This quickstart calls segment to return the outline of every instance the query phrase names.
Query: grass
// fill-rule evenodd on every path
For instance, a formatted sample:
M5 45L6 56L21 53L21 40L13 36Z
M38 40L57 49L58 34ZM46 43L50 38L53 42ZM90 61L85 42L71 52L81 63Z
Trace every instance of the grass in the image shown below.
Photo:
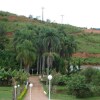
M51 100L100 100L100 97L95 97L85 98L79 99L74 96L70 95L67 95L66 88L66 86L56 86L56 89L62 92L52 93L51 94ZM47 92L48 91L45 85L43 85L45 91ZM47 93L47 95L48 95L48 94Z
M60 93L58 94L55 93L51 95L51 99L54 100L100 100L100 97L94 97L81 99L77 99L76 97L71 95L61 94Z
M96 54L100 54L100 34L85 34L87 33L83 34L74 35L75 39L77 43L77 52L83 52ZM95 57L81 58L76 57L75 60L76 62L78 58L79 59L83 61L81 62L84 64L91 64L95 65L100 64L100 57Z
M80 58L81 64L87 64L96 65L100 65L100 57L91 57L85 58L73 57L73 60L76 62L78 62Z
M0 100L12 100L12 87L0 87Z
M78 47L77 45L78 49L78 52L82 52L93 53L100 53L100 34L81 34L79 35L74 35L75 38L77 43L78 43Z

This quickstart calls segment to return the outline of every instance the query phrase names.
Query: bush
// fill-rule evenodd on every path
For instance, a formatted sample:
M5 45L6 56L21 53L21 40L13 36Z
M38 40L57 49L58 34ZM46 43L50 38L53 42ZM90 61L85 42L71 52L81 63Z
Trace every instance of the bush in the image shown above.
M6 18L2 18L2 22L3 21L7 22L9 20Z
M80 73L85 76L86 80L86 83L91 83L92 79L93 81L93 76L97 74L98 70L93 68L88 68L90 67L87 68Z
M89 87L92 92L94 96L99 96L100 94L100 70L93 68L88 68L84 70L83 70L81 74L85 76L86 80L86 83L90 85L90 87Z
M97 73L92 76L92 84L98 86L100 86L100 70L98 70Z
M58 85L66 85L67 81L68 81L68 77L65 75L61 75L63 76L60 76L58 81Z
M12 79L11 73L11 69L7 70L3 69L5 68L0 68L0 85L3 86L11 86L12 84L12 82L11 77Z
M25 84L23 83L27 80L28 76L28 73L23 70L18 70L20 71L15 70L13 71L12 72L12 76L15 81L20 84Z
M11 86L13 82L13 84L16 82L21 85L21 84L25 84L24 83L27 79L29 74L27 73L23 70L18 70L20 71L16 70L12 71L11 69L8 70L4 68L0 68L0 86Z
M52 86L57 85L58 85L60 77L61 77L61 74L56 72L54 69L52 72L53 79L52 80Z
M72 75L69 81L67 83L67 88L69 93L76 96L78 98L83 98L91 96L92 94L89 88L85 82L85 77L83 75L79 75L77 74L73 76Z
M26 86L23 91L18 98L18 100L23 100L23 98L25 95L27 91Z
M98 86L92 85L91 88L91 90L94 96L100 96L100 86Z

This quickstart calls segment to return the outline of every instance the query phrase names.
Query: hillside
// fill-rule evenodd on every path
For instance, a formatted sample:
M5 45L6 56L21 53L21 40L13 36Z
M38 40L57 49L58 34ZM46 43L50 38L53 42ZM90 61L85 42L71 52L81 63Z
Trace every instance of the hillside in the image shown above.
M78 47L77 52L72 56L76 58L74 59L80 59L85 62L83 63L85 64L89 64L100 65L100 32L99 34L100 31L98 30L92 30L92 32L89 31L91 30L86 30L82 32L82 33L74 35L75 38L78 44L77 47L77 49Z
M100 29L85 29L84 32L87 33L100 34Z
M6 23L6 28L7 32L13 32L17 30L18 29L26 28L28 25L36 25L40 26L41 25L45 25L51 27L58 28L58 27L62 28L62 25L60 24L49 22L48 21L46 22L39 20L36 18L30 18L23 16L17 16L16 14L8 13L10 12L5 12L1 11L0 14L0 22ZM81 29L80 28L70 25L63 25L64 32L65 30L67 34L68 33L74 33L72 32L77 33L81 31Z
M99 35L100 31L99 30L89 29L90 30L86 29L84 30L78 27L70 25L65 25L49 22L48 21L46 22L39 20L35 18L30 18L23 16L18 16L18 15L7 12L0 11L0 23L4 23L5 24L6 32L8 36L12 36L16 30L19 30L27 27L30 28L38 26L41 27L46 27L44 26L52 27L66 34L70 34L73 35L77 43L77 50L75 54L73 56L77 58L81 58L86 60L85 61L87 60L86 65L89 59L89 62L91 64L93 63L94 65L93 60L94 60L98 61L97 64L100 64L100 33ZM92 59L91 62L90 59L91 59Z

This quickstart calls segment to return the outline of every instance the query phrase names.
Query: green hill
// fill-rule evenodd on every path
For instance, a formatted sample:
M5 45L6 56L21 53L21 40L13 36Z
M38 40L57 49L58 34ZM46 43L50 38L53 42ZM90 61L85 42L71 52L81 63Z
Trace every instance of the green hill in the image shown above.
M96 53L94 54L99 53L100 53L100 34L82 34L78 35L75 35L76 40L78 44L78 52L82 52L91 53Z
M36 26L44 25L45 27L45 25L50 27L59 28L59 29L62 28L62 25L60 24L50 22L46 21L48 22L42 22L42 21L35 18L30 18L23 16L18 16L15 14L14 14L7 12L0 11L0 22L6 23L6 26L7 32L13 32L18 29L21 29L27 27L27 25L38 25ZM77 27L70 25L63 25L63 29L66 33L77 33L81 31L81 29Z
M23 16L18 16L18 15L7 12L0 11L0 23L3 23L5 25L6 33L8 33L8 36L10 32L11 34L10 33L11 37L13 33L14 34L15 31L18 30L26 28L34 30L38 27L39 30L39 27L47 27L54 28L60 32L60 33L69 34L73 35L77 43L77 52L81 52L82 53L84 52L89 54L93 53L91 54L100 54L100 34L87 33L83 32L82 28L81 28L74 26L66 24L60 24L49 22L47 20L47 22L39 20L35 18L30 18ZM91 58L91 56L88 57L88 56L85 58ZM97 59L100 58L100 57L96 57Z

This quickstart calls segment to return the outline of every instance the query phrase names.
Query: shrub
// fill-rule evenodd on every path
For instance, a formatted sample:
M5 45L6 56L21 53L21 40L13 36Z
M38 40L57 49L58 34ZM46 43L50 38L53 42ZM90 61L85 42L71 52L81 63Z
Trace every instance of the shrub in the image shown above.
M58 84L59 83L59 79L61 75L62 74L58 73L54 70L52 72L53 79L52 80L52 84L53 86Z
M85 82L85 77L83 75L79 75L77 74L73 76L72 75L69 81L67 83L67 88L69 93L76 96L78 98L84 98L90 96L91 96L92 93L91 92L89 88Z
M13 71L10 69L7 70L6 68L1 68L0 66L0 85L3 86L9 86L15 83L16 82L21 85L21 84L25 84L24 83L27 79L29 75L28 73L23 70L18 70L20 71L16 70L13 70Z
M64 75L65 73L66 75L66 67L67 61L61 58L59 62L59 66L60 64L59 68L59 72Z
M97 74L98 70L93 68L88 68L90 67L87 68L80 73L85 76L86 80L86 83L91 83L93 76Z
M2 22L3 21L7 22L9 20L6 18L2 18Z
M25 95L27 91L26 86L23 91L18 98L18 100L23 100L23 98Z
M16 82L18 82L20 84L25 84L23 83L27 80L28 76L28 73L23 70L18 70L20 71L15 70L13 71L12 72L12 76Z
M60 76L58 81L58 85L66 85L67 81L68 81L68 77L65 75L61 75L63 76Z
M100 70L98 70L97 73L92 76L92 84L98 86L100 86Z
M11 69L7 70L3 69L5 68L0 68L0 85L5 86L10 86L12 83L11 77L12 79L11 73Z
M94 96L100 96L100 86L98 86L92 85L91 88L90 88Z
M91 91L93 92L94 96L100 96L100 70L96 70L98 71L93 75L92 74L91 87Z

